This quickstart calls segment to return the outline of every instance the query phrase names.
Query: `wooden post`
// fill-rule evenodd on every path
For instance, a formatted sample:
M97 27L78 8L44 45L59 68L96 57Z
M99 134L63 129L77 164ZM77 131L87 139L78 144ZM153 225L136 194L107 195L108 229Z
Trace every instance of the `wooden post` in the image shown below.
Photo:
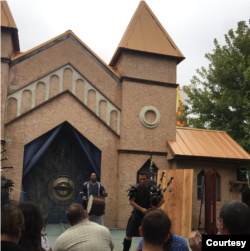
M211 170L210 170L205 173L205 230L208 235L212 234L211 233Z
M216 235L216 171L217 170L213 169L213 235Z

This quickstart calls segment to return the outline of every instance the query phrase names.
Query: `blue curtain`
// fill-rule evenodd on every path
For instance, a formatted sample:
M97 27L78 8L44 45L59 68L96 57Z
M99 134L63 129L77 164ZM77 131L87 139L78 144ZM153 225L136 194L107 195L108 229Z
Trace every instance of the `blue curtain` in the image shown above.
M95 172L98 180L100 180L101 170L101 151L82 135L72 126L67 122L65 122L48 132L26 145L24 150L23 173L23 179L38 162L44 154L56 137L62 128L71 131L72 135L89 162L88 169L89 172ZM26 201L26 197L22 192L21 197L21 202Z

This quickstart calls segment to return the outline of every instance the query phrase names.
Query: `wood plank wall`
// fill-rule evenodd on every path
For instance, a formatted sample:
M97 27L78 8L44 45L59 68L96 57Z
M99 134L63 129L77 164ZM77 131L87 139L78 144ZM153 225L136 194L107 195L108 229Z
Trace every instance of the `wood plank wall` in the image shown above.
M165 202L160 208L167 212L172 223L171 230L172 233L183 237L189 237L191 231L192 217L192 202L193 180L193 169L185 169L181 170L158 170L158 178L157 183L159 184L162 172L165 172L165 175L169 180L172 175L174 178L172 182L172 192L169 192L169 188L165 191L164 198ZM168 182L167 178L163 178L161 188L164 189Z

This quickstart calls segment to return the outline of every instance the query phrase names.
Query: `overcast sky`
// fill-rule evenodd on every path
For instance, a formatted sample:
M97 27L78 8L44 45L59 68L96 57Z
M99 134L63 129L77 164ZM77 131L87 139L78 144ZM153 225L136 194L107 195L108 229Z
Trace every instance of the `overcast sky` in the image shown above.
M114 53L140 1L139 0L50 0L7 0L18 29L19 35L20 48L22 52L26 51L59 35L70 29L101 58L108 64ZM219 44L225 44L224 35L231 29L236 29L239 21L247 21L247 25L250 18L250 0L225 1L201 0L193 1L187 0L183 1L179 0L146 0L147 3L170 36L186 58L186 59L179 64L177 70L177 82L181 86L190 84L190 80L196 73L196 69L202 66L207 67L209 62L204 58L205 53L211 53L214 48L213 39L217 38Z

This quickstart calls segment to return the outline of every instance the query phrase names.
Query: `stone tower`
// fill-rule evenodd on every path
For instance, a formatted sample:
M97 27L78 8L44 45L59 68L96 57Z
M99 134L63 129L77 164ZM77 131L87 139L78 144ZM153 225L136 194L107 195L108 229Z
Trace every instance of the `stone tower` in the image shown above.
M3 145L5 141L4 140L5 112L5 108L7 93L7 86L9 69L9 65L12 57L14 53L18 54L20 51L18 36L18 30L8 5L6 1L1 1L1 145Z
M167 160L167 151L166 140L171 140L175 141L176 133L176 86L176 72L177 64L182 61L184 57L169 35L165 30L149 7L144 1L141 1L130 22L111 60L109 65L115 68L121 76L122 88L122 106L120 138L119 163L119 171L120 197L120 205L118 206L120 223L124 227L127 219L126 194L124 184L134 183L139 169L149 158L152 152L155 165L159 168L170 169L171 167Z

